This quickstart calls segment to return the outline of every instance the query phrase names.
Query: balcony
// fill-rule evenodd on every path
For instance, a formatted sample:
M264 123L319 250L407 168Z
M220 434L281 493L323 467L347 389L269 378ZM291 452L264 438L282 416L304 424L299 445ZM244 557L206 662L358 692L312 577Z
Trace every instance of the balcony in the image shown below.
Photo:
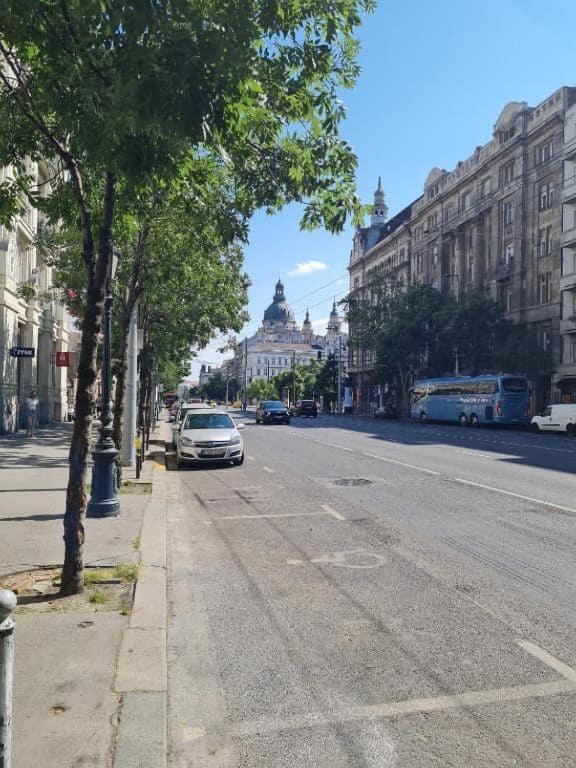
M569 202L576 201L576 173L563 181L562 196L563 202Z
M501 260L496 266L496 280L503 280L508 279L512 276L514 263L513 259L509 259L508 261Z
M562 232L561 237L561 245L564 247L572 247L576 246L576 221L572 225L571 229Z

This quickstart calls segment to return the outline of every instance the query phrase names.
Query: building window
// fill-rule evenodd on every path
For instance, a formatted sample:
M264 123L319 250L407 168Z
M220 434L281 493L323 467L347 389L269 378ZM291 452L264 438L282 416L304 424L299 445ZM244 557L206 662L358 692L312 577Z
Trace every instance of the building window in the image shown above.
M504 225L511 225L514 220L514 205L513 201L506 201L503 208L504 214Z
M471 191L467 191L461 196L460 201L460 211L468 210L471 206L472 202L472 196Z
M454 216L454 205L453 203L449 203L445 208L443 212L443 221L446 222L450 221Z
M500 132L500 143L505 143L514 137L516 130L514 124L505 130Z
M437 183L431 187L428 192L428 199L431 200L437 196L439 192L439 184Z
M548 161L552 158L553 154L554 144L552 140L549 140L535 147L535 164L538 165Z
M257 359L257 364L260 365L261 363L261 359L259 356Z
M544 351L549 351L551 347L551 331L546 328L541 330L541 346Z
M576 363L576 334L572 334L570 337L570 362L575 363Z
M538 279L539 289L539 304L545 304L551 302L551 276L552 278L551 272L545 272L547 273L540 274Z
M423 237L423 227L418 227L416 231L416 237L417 241L421 241Z
M354 289L358 289L359 287L359 277L357 276L355 277L354 278L353 285Z
M438 215L439 214L435 213L428 216L427 222L427 226L428 232L431 232L436 231L438 224Z
M487 197L491 190L491 177L486 177L480 182L479 189L479 194L481 199Z
M508 183L512 181L514 177L514 161L512 160L504 165L501 170L501 183L504 184Z
M511 242L505 244L504 255L504 265L509 266L512 264L514 255L514 244Z
M539 230L538 241L538 256L544 256L551 253L552 226L548 226Z
M288 360L286 357L284 360L284 365L287 366L288 364Z
M439 245L435 244L432 246L431 253L431 260L433 269L436 269L438 265L438 246Z
M261 376L261 369L259 368L257 368L257 376Z
M422 252L421 252L417 254L416 259L416 266L418 274L423 272L423 256Z
M548 181L548 182L541 184L539 188L539 210L546 210L552 207L553 203L554 195L554 186L552 181Z

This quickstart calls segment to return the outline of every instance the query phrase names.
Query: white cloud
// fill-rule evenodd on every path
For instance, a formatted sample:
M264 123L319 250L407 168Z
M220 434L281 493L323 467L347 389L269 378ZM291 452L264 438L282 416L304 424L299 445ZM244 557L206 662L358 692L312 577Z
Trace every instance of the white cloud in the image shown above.
M314 260L309 260L311 261L298 262L297 267L287 273L291 276L296 276L308 274L319 271L323 271L327 269L328 265L322 261Z
M321 331L324 332L329 321L329 317L326 317L311 321L313 329L317 332Z

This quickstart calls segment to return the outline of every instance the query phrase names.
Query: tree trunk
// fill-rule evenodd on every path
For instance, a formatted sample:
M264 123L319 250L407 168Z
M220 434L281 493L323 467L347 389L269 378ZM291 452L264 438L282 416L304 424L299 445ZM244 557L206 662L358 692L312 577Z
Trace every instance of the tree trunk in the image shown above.
M90 447L92 416L94 405L94 389L96 378L96 355L98 339L101 329L106 280L112 247L111 235L114 206L115 178L111 173L107 174L99 238L98 257L94 262L94 252L87 253L91 239L84 230L90 224L83 221L84 257L88 276L88 285L86 307L83 323L78 370L78 382L75 407L75 420L69 455L69 472L64 519L64 537L65 549L60 594L67 595L82 593L84 587L83 572L84 519L86 508L85 486L88 454Z

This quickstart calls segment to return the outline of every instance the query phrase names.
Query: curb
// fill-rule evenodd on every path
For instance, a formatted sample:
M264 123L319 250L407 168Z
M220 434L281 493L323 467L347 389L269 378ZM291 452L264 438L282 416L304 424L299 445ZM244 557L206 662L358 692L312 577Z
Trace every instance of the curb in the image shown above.
M128 627L123 633L118 660L114 690L122 696L122 704L118 723L112 768L165 768L167 761L167 738L166 725L167 703L166 597L167 583L166 528L167 477L164 467L154 462L152 477L152 493L145 509L141 533L141 559L133 606Z

